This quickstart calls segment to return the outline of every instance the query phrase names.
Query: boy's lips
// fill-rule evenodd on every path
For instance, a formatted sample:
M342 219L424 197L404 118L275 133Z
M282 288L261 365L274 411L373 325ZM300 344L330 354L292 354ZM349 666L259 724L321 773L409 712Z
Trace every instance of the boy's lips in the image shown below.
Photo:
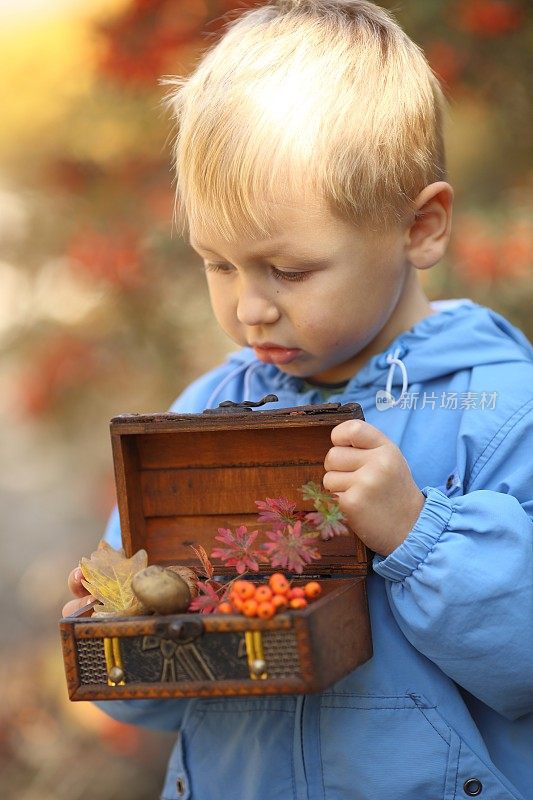
M252 345L258 359L266 363L281 364L287 364L294 360L302 351L298 348L287 348L272 344L268 343L261 345Z

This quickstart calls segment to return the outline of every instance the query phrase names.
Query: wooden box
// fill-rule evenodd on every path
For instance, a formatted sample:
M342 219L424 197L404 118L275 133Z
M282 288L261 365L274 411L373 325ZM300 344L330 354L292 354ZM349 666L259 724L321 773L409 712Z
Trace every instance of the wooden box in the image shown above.
M104 619L91 618L86 610L60 621L60 627L69 694L72 700L306 693L325 689L371 657L372 651L365 583L369 560L367 549L353 533L321 543L322 558L308 565L300 581L315 575L322 582L323 594L302 610L290 610L265 620L234 614L185 614ZM364 418L359 404L329 404L261 411L240 406L195 414L122 415L111 420L111 434L123 544L128 557L141 548L147 549L149 564L199 566L190 545L201 543L210 554L218 528L257 523L256 499L288 497L304 509L312 510L312 503L303 501L298 487L309 480L322 483L324 458L331 445L331 429L348 418ZM236 577L234 568L221 565L216 574Z

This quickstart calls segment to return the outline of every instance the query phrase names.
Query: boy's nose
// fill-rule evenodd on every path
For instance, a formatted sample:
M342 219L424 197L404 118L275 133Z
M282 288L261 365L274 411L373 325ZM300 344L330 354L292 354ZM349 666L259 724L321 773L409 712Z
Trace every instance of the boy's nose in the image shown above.
M237 318L241 324L249 326L255 326L275 323L279 318L280 314L277 305L265 294L261 293L256 289L249 287L247 289L241 288L238 299L237 306Z

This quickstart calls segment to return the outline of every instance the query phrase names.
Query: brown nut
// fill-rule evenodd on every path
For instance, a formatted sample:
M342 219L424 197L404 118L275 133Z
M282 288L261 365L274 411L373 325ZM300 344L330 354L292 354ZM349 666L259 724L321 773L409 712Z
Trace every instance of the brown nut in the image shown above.
M197 582L199 578L198 574L193 568L179 565L167 565L166 569L172 571L184 580L187 584L190 590L192 599L194 599L198 594Z
M158 614L184 613L188 608L191 601L191 593L187 584L181 577L174 572L157 565L152 565L135 574L132 580L132 590L144 606Z

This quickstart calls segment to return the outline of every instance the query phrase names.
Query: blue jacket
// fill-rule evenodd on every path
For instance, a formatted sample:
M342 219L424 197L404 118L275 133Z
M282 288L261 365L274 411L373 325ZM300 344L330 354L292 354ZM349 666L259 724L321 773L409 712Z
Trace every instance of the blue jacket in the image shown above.
M435 304L437 312L398 337L385 352L372 358L333 400L361 402L367 420L399 445L427 502L407 539L388 557L375 556L368 586L374 657L322 694L294 697L117 701L98 703L106 713L122 721L178 732L161 798L209 800L448 800L480 795L481 800L533 799L533 522L533 349L521 333L498 314L465 300ZM252 349L244 348L190 385L172 406L172 411L199 412L224 400L259 399L272 391L279 397L278 407L323 402L318 390L303 391L303 382L255 359ZM106 536L115 547L121 543L116 512L111 518ZM382 402L387 381L393 402Z

